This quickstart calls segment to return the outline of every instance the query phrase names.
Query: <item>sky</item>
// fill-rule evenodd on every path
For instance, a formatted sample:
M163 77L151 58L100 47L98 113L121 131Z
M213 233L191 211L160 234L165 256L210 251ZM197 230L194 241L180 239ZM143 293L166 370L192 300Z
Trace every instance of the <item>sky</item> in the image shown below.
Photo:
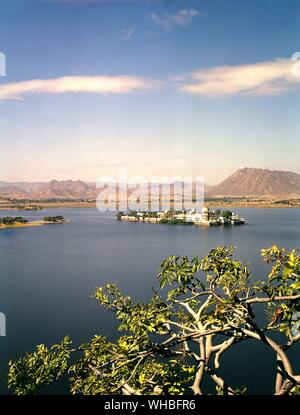
M242 166L300 172L300 60L300 25L300 0L24 0L0 0L0 54L6 58L6 76L0 76L0 181L39 181L67 179L93 181L104 175L117 176L119 167L128 168L129 175L204 176L206 184L216 184Z

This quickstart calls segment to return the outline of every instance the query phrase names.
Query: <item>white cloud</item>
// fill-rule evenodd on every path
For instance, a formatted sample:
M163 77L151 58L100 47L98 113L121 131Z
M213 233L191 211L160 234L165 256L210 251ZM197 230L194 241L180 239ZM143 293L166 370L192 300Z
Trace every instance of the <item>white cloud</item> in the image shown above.
M51 94L74 93L86 93L109 94L124 94L131 93L154 90L161 86L161 82L154 79L122 75L120 76L69 76L44 80L38 79L6 84L0 84L0 99L23 99L25 95L46 93Z
M242 94L259 95L277 95L300 86L300 77L295 77L292 72L292 61L287 59L278 59L273 61L237 66L222 66L197 70L179 77L173 78L177 83L177 88L181 91L190 94L205 96L215 97L219 96L224 97Z
M270 95L278 95L296 89L300 89L300 77L293 74L293 61L286 59L277 59L277 60L246 65L232 66L220 66L207 69L199 69L183 75L169 78L169 86L188 94L209 97L227 97L241 95L253 95L257 96ZM42 94L85 93L108 94L125 94L157 90L165 86L165 82L151 78L122 75L117 76L68 76L50 79L37 79L5 84L0 83L0 100L24 99L27 95Z
M175 26L179 26L184 27L188 26L193 20L194 18L199 16L200 12L194 9L182 9L175 14L171 14L167 13L161 16L160 16L156 14L151 14L150 18L154 21L153 22L162 27L166 30L170 29Z

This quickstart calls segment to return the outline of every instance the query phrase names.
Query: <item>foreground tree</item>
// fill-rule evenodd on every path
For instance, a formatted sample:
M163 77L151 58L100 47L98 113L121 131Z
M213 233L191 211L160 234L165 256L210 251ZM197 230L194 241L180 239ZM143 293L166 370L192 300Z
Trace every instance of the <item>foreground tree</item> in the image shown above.
M119 329L125 333L114 343L101 336L95 336L89 344L85 344L76 349L72 348L70 339L66 337L61 343L49 349L42 345L37 346L36 351L15 362L10 362L9 377L9 386L17 394L34 393L39 387L49 384L68 372L70 379L70 391L74 394L183 394L187 393L202 394L206 380L210 379L216 384L216 393L232 395L245 393L245 389L237 389L230 385L220 376L221 356L236 344L252 338L264 344L267 351L277 356L277 365L274 369L274 394L281 395L299 392L300 374L295 374L286 352L300 340L300 259L297 250L288 251L273 246L262 251L263 260L272 267L265 282L251 281L249 269L234 257L234 249L230 247L217 247L202 259L196 257L191 260L187 257L171 256L162 263L158 277L164 298L155 292L148 304L139 303L135 304L112 283L96 291L95 296L103 306L115 313L120 323ZM263 327L258 327L253 310L254 304L268 309L268 319ZM280 344L275 341L280 332L285 340ZM168 285L172 287L167 293L164 287Z

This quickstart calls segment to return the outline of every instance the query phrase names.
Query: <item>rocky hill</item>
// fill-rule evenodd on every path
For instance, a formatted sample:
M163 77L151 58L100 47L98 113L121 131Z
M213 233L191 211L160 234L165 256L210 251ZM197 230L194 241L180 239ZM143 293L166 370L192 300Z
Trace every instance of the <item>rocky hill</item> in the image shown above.
M7 197L16 199L25 198L38 199L61 198L70 198L74 199L83 198L94 198L96 195L96 189L79 180L75 181L69 180L60 181L56 180L51 180L50 182L40 183L25 183L21 182L8 184L0 181L0 195Z
M228 196L239 196L275 198L280 197L292 198L300 196L300 174L292 172L253 168L241 168L227 178L219 184L210 188L206 192L206 196L213 196L217 197Z

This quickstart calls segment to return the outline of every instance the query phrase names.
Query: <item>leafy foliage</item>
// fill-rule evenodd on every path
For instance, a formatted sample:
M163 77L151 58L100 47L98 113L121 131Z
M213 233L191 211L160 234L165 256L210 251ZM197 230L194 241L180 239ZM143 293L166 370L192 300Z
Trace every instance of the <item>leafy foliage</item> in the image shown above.
M226 211L223 211L222 216L225 218L230 218L232 216L232 212L228 210L224 210Z
M14 387L16 394L29 394L34 392L37 388L50 383L57 379L66 372L68 366L68 362L70 355L69 347L72 341L66 336L61 343L57 345L53 345L50 350L43 345L38 345L35 352L27 354L24 358L14 362L10 362L10 369L8 387Z
M64 217L60 215L56 215L58 216L45 216L44 219L45 222L52 222L59 223L63 221L64 221Z
M9 225L14 225L16 223L23 223L23 224L28 222L28 220L22 217L17 217L5 216L7 217L0 218L0 224Z
M108 284L96 290L95 297L102 306L114 313L119 321L119 330L123 332L115 343L102 336L95 336L90 342L75 349L70 348L70 338L65 338L62 343L49 349L42 345L37 346L36 351L10 364L9 377L9 386L17 394L34 393L37 389L58 379L65 374L69 374L71 394L185 394L192 390L194 394L203 394L208 377L216 384L216 394L246 394L247 387L230 387L220 375L222 355L236 344L250 338L262 342L268 351L277 357L275 394L299 393L300 375L295 375L286 353L300 338L300 259L297 250L288 251L274 246L262 250L263 261L272 267L265 281L252 281L249 269L234 257L234 247L215 247L205 258L171 256L162 263L158 275L162 296L155 292L148 303L134 303L130 297L123 294L115 284ZM253 305L266 308L268 315L265 325L259 327L255 320ZM274 340L279 331L285 338L284 344L279 344Z
M173 218L171 219L163 218L159 220L159 223L162 224L180 225L193 225L193 222L188 222L183 219L179 219Z

